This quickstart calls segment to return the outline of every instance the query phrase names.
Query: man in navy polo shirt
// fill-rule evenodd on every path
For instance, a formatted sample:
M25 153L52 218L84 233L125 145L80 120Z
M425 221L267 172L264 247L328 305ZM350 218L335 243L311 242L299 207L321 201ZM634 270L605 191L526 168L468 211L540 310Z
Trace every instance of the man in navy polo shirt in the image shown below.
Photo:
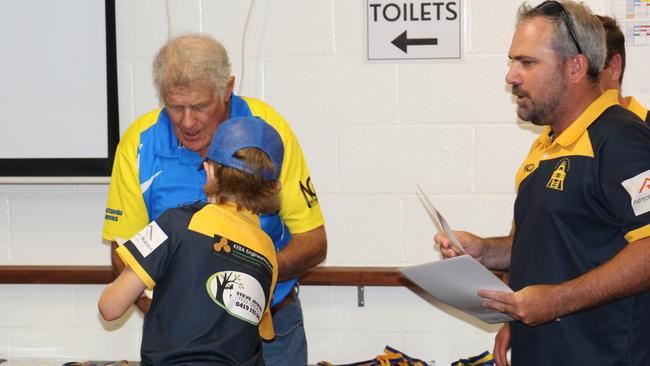
M519 118L545 127L516 174L517 197L515 202L513 231L509 237L481 238L469 233L458 232L459 239L467 251L490 269L510 269L510 285L514 293L480 290L485 307L506 313L516 319L503 327L497 336L494 353L497 365L506 366L506 350L512 345L512 363L518 365L650 365L650 349L647 345L650 333L650 217L650 132L637 116L618 105L618 95L614 89L601 94L599 76L606 59L604 31L600 22L585 6L569 1L546 1L534 8L524 5L520 7L517 26L509 52L511 63L506 79L516 100ZM458 256L443 233L434 237L444 256Z

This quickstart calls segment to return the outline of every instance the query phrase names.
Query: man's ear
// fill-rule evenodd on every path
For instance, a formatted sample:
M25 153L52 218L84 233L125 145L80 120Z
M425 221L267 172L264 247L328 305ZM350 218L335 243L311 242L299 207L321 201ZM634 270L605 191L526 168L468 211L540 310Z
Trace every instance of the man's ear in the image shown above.
M224 98L224 102L225 102L229 101L232 95L233 89L234 91L235 80L235 76L233 75L232 74L229 78L228 84L227 84L225 93Z
M618 53L613 55L607 63L606 67L610 70L612 81L619 82L620 82L620 78L622 73L622 56Z
M279 181L281 180L277 180L275 186L275 187L278 191L281 190L282 186L281 182Z
M579 82L583 78L588 77L588 69L589 67L588 60L585 55L579 54L574 56L568 60L568 67L569 77L571 81L575 82Z

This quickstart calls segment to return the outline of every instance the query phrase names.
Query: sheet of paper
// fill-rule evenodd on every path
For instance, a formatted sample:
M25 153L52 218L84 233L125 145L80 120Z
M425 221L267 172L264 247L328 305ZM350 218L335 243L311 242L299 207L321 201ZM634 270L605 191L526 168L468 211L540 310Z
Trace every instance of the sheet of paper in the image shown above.
M456 237L444 218L431 202L417 182L416 181L416 186L418 190L418 195L421 201L434 224L437 227L438 231L444 231L452 244L457 251L461 254L466 254L464 249Z
M479 289L497 290L507 292L513 292L508 286L481 264L469 255L462 255L457 257L399 269L401 273L414 283L428 292L441 301L468 314L488 323L498 323L513 320L509 315L482 307L483 299L476 294Z

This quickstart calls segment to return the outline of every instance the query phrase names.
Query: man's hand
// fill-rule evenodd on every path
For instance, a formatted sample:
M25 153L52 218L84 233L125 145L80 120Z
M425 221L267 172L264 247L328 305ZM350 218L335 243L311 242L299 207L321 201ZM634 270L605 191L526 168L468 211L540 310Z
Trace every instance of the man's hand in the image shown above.
M559 285L536 285L526 287L517 292L511 293L487 290L479 290L477 295L486 299L483 303L484 307L504 313L530 326L534 326L556 320L572 311L567 308L567 295L571 296Z
M485 238L479 237L469 232L461 231L454 231L455 235L467 253L489 269L499 271L508 270L510 266L511 249L513 240L514 230L507 236ZM434 237L434 242L440 246L440 250L444 258L449 258L461 255L453 247L445 233L437 233Z
M495 338L495 343L493 351L493 355L496 362L496 366L509 366L507 357L507 353L510 348L510 330L509 323L505 323L503 327L500 329Z
M454 235L455 235L465 251L480 262L482 258L485 247L483 239L471 233L463 231L454 231ZM444 258L450 258L458 256L462 254L453 246L445 232L438 232L434 237L434 243L438 245Z
M532 326L556 320L565 315L578 311L590 308L650 289L650 236L628 244L613 258L592 270L583 274L578 277L560 284L528 286L514 293L508 293L496 291L479 290L478 295L485 298L484 306L507 314L524 323Z

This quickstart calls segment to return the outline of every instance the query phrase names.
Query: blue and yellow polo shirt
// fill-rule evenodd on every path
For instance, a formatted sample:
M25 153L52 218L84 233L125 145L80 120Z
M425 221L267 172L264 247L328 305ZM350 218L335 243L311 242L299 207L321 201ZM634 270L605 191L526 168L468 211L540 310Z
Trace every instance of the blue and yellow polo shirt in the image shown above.
M514 211L516 229L513 241L510 272L510 286L516 291L530 285L559 283L573 279L605 263L627 245L650 236L650 130L634 114L618 105L616 90L606 92L592 103L577 120L558 136L552 136L552 130L548 125L532 146L516 177L517 193ZM518 322L511 322L512 342L512 363L519 365L646 365L650 352L647 342L650 336L650 290L636 295L566 316L560 320L534 327Z

